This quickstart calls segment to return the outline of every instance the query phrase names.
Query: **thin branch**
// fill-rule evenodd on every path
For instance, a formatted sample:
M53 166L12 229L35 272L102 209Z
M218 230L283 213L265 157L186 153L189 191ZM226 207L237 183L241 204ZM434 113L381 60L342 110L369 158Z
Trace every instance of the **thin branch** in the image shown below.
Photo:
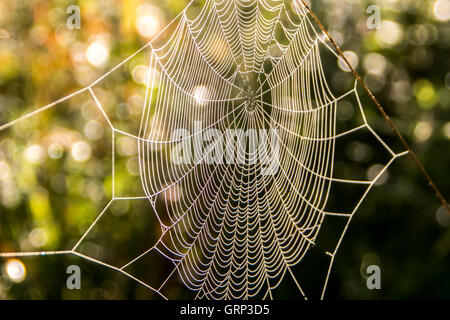
M361 77L345 56L342 51L334 40L321 23L317 16L313 12L304 0L300 0L304 3L303 4L309 13L316 22L319 27L326 35L343 60L352 72L357 80L368 94L394 133L399 139L403 145L408 151L414 161L421 171L424 176L428 182L428 184L434 191L437 197L442 204L446 209L448 213L450 213L450 209L448 204L444 197L432 179L412 148L407 142L403 136L396 127L381 105L372 92L365 83Z

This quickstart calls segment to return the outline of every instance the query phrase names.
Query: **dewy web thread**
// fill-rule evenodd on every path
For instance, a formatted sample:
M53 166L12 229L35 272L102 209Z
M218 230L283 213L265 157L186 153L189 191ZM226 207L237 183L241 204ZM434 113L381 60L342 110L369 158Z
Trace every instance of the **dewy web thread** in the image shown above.
M396 153L376 134L367 121L357 90L359 77L313 13L299 1L291 8L285 0L222 0L207 0L196 18L188 18L187 12L192 2L155 38L89 86L0 127L1 131L82 93L89 93L111 128L113 141L118 133L137 140L139 148L140 174L145 197L116 197L113 184L113 197L72 249L63 251L2 253L0 257L41 256L63 254L71 254L120 272L165 298L161 291L170 277L177 273L187 287L195 292L197 298L222 299L272 298L272 292L288 273L306 300L307 294L291 269L300 262L310 247L314 245L323 221L330 215L346 219L346 225L333 251L323 253L331 257L322 292L323 299L335 257L350 222L369 191L394 160L409 152ZM230 128L277 129L281 150L277 160L278 170L272 175L261 175L261 164L249 162L256 154L240 149L247 162L233 165L220 163L212 165L196 162L182 166L170 163L170 148L181 141L168 138L166 133L182 128L192 131L195 121L201 121L204 129L215 128L223 132ZM148 198L161 226L161 237L149 249L122 266L111 265L81 253L79 247L113 202ZM135 56L146 50L150 51L149 70L158 70L159 74L148 72L146 97L138 136L114 127L93 89L99 83ZM370 132L390 155L390 160L372 180L352 180L332 176L336 140L363 130ZM343 58L357 77L354 88L336 98L328 85L322 64L319 48L327 49L339 59ZM154 250L173 264L173 271L156 289L125 270ZM351 212L326 212L325 207L332 183L358 184L367 188ZM342 132L336 132L336 112L338 102L349 96L355 97L364 124ZM160 194L178 186L184 191L178 202L163 201L168 217L160 217L155 204ZM192 93L203 84L209 85L199 97ZM173 29L169 39L162 44L160 39L169 29ZM278 27L289 44L283 44L277 37ZM205 157L214 149L213 145L200 156ZM319 24L321 31L316 30L310 16ZM249 95L252 109L245 107ZM158 124L151 122L156 117Z

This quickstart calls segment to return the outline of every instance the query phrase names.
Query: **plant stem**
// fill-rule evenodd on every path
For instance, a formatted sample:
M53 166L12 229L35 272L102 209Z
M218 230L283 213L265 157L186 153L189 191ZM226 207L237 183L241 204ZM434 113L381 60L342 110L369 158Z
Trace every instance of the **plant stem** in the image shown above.
M450 214L450 209L448 204L439 189L434 182L412 148L394 124L372 92L365 83L361 76L358 73L345 56L342 51L334 40L322 24L318 18L304 0L300 0L304 3L303 4L309 13L316 22L319 27L325 34L346 64L352 72L357 80L368 94L394 133L399 139L402 144L408 151L414 161L428 182L428 184L434 191L437 197L449 214Z

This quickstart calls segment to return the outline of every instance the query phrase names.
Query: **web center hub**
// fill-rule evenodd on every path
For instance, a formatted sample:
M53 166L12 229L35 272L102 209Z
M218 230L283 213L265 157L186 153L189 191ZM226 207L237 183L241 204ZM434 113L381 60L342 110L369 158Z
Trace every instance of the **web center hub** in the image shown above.
M249 89L247 89L245 93L245 108L248 113L253 113L257 107L258 101L253 90Z

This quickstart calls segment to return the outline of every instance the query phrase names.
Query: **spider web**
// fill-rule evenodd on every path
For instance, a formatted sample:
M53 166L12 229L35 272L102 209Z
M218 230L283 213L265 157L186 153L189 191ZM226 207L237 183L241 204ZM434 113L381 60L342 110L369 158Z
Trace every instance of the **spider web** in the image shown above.
M153 40L89 86L0 127L0 131L83 93L89 93L111 128L113 142L118 134L127 136L138 142L140 176L145 197L121 197L116 195L113 176L112 198L72 249L64 251L1 253L0 257L39 256L71 254L117 271L137 281L165 299L162 288L177 273L187 288L195 292L197 298L224 299L273 298L272 293L288 274L304 298L308 296L292 269L299 264L315 244L324 221L330 217L344 219L344 227L333 249L325 252L330 261L322 288L323 298L336 254L353 216L370 190L395 159L407 153L395 153L375 132L367 122L355 82L354 88L337 97L331 91L322 65L321 50L326 50L339 58L322 33L317 31L302 4L281 0L207 0L198 12L191 12L192 2ZM161 231L159 239L147 250L121 266L112 265L80 252L79 247L115 201L148 199L156 215ZM194 163L180 165L170 161L171 152L176 145L198 137L212 127L224 133L228 129L275 129L279 144L279 156L275 158L278 170L272 175L262 174L264 166L255 160L260 150L239 149L238 153L244 160L240 163L206 164L203 160L211 155L220 139L210 145L202 152L197 152ZM94 90L95 86L142 51L150 51L146 96L138 135L115 127ZM371 181L346 178L335 176L334 163L337 142L361 131L368 131L389 155L390 159ZM170 263L171 272L156 287L131 274L130 267L150 254L155 253ZM359 185L364 191L349 212L327 211L326 206L334 184ZM361 126L340 131L335 120L339 102L351 97L355 98L362 120ZM182 127L195 134L174 140L169 134ZM115 171L115 152L113 143L113 175ZM170 192L176 200L161 196ZM271 143L270 148L273 153L277 147ZM195 127L200 120L202 129Z

